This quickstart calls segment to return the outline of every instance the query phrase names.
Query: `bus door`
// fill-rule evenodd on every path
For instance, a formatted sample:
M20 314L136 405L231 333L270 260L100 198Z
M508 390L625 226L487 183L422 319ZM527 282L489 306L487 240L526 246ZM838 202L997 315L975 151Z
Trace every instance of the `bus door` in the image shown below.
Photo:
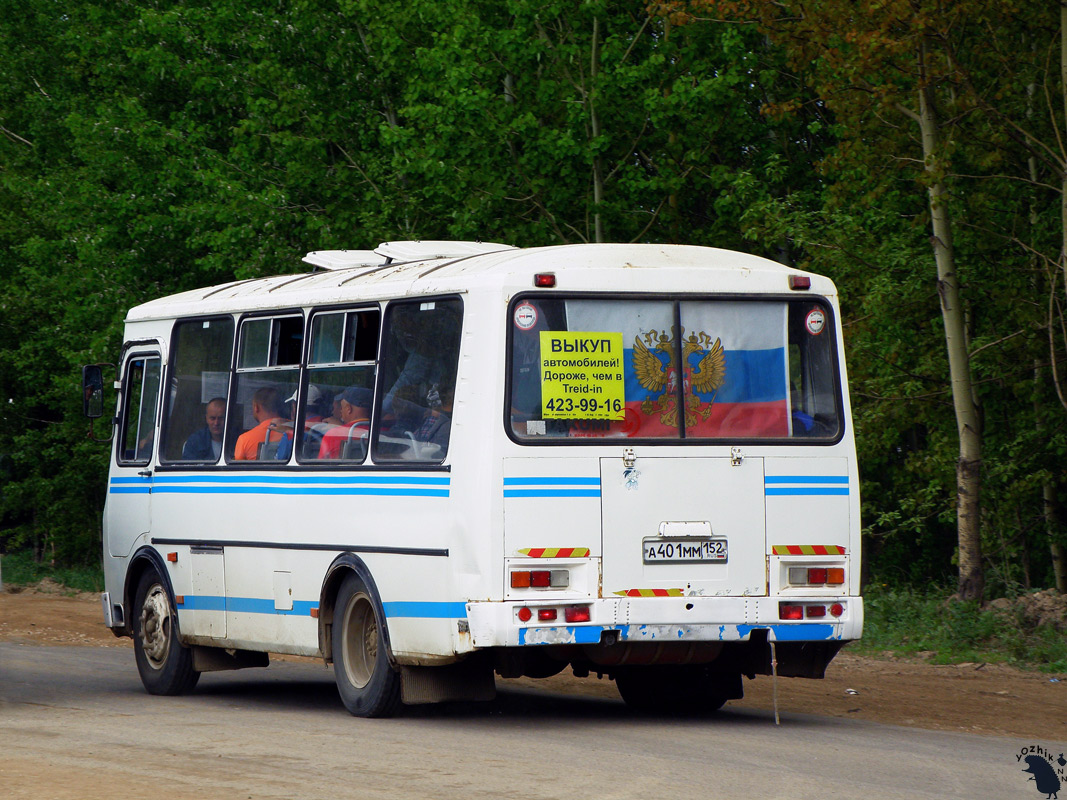
M767 594L763 459L747 457L646 457L627 449L621 458L601 458L603 596L664 596L692 594L711 596L758 596Z
M121 406L116 439L115 462L109 482L106 514L108 551L112 557L129 557L135 540L151 530L151 493L161 373L161 359L159 350L138 349L130 352L123 364Z

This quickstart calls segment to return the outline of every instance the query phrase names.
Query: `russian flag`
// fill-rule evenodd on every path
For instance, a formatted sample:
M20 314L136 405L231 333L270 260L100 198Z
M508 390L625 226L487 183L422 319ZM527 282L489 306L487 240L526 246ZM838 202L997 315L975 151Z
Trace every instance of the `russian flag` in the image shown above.
M606 332L617 331L623 333L626 418L621 423L595 420L575 425L570 435L662 437L677 438L683 410L687 437L730 438L773 438L790 436L787 345L787 308L784 303L751 301L685 301L679 306L682 326L682 370L674 362L677 345L672 303L652 301L618 302L567 300L568 329L572 331ZM684 409L678 409L677 383L683 381Z

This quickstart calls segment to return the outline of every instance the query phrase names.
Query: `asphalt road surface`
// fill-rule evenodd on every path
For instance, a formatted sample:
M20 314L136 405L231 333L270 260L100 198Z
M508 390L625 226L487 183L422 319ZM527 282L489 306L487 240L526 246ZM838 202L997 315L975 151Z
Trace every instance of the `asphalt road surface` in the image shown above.
M141 687L129 648L47 647L0 642L0 798L152 798L156 800L256 798L528 798L532 800L604 798L790 798L1041 798L1016 757L1029 741L918 730L826 717L784 714L779 728L769 712L728 709L706 719L637 718L619 701L508 688L491 704L408 707L394 720L363 720L350 717L339 704L330 669L308 662L276 662L266 669L204 674L194 694L176 698L150 697Z

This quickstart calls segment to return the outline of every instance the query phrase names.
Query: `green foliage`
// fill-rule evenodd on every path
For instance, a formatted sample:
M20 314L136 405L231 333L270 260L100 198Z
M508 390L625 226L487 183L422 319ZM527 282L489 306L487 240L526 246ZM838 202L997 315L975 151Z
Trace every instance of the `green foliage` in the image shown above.
M937 664L984 662L1006 663L1053 673L1067 673L1067 637L1050 625L1034 627L1009 613L1000 613L953 599L949 589L896 589L883 585L874 585L865 590L864 639L850 646L850 651L868 655L878 655L889 652L905 656L921 654Z
M790 5L699 0L696 15L650 12L646 2L354 0L203 2L0 0L0 35L8 46L0 66L0 551L24 550L65 563L96 562L108 447L87 440L76 387L81 364L118 360L125 310L148 299L199 286L301 269L298 258L309 249L363 248L397 238L473 238L531 245L595 240L693 243L746 250L832 276L841 294L861 474L866 563L870 580L914 587L949 581L954 571L956 431L929 236L929 211L913 122L901 108L914 104L911 67L878 72L871 64L909 65L909 49L928 31L939 96L950 121L943 163L983 424L983 541L992 594L1052 584L1049 536L1067 545L1064 521L1045 522L1043 492L1061 497L1066 486L1067 418L1051 383L1051 361L1067 374L1059 328L1060 172L1047 147L1064 127L1060 105L1042 106L1036 87L1059 81L1045 54L1058 36L1053 6L1022 10L969 2L951 19L932 14L926 1L909 6L923 26L904 25L891 4L872 3L864 16L837 0L794 16L777 13ZM729 19L747 6L775 15L762 28Z
M81 592L102 592L104 587L103 570L98 566L52 566L48 563L40 563L30 551L20 551L4 555L0 561L0 569L5 587L24 587L33 585L47 578L58 584L70 593Z

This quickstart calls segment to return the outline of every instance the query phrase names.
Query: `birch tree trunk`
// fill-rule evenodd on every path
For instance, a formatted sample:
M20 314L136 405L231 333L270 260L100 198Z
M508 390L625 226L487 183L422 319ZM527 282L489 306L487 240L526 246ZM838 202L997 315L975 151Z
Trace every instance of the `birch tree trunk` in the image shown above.
M959 440L959 457L957 463L957 522L959 573L958 596L964 600L981 600L984 589L984 580L980 536L981 439L980 422L972 386L970 362L966 339L965 318L954 257L947 189L941 160L940 124L933 100L933 89L927 79L925 46L919 52L919 119L932 225L932 243L938 275L938 290L945 333L951 387Z

